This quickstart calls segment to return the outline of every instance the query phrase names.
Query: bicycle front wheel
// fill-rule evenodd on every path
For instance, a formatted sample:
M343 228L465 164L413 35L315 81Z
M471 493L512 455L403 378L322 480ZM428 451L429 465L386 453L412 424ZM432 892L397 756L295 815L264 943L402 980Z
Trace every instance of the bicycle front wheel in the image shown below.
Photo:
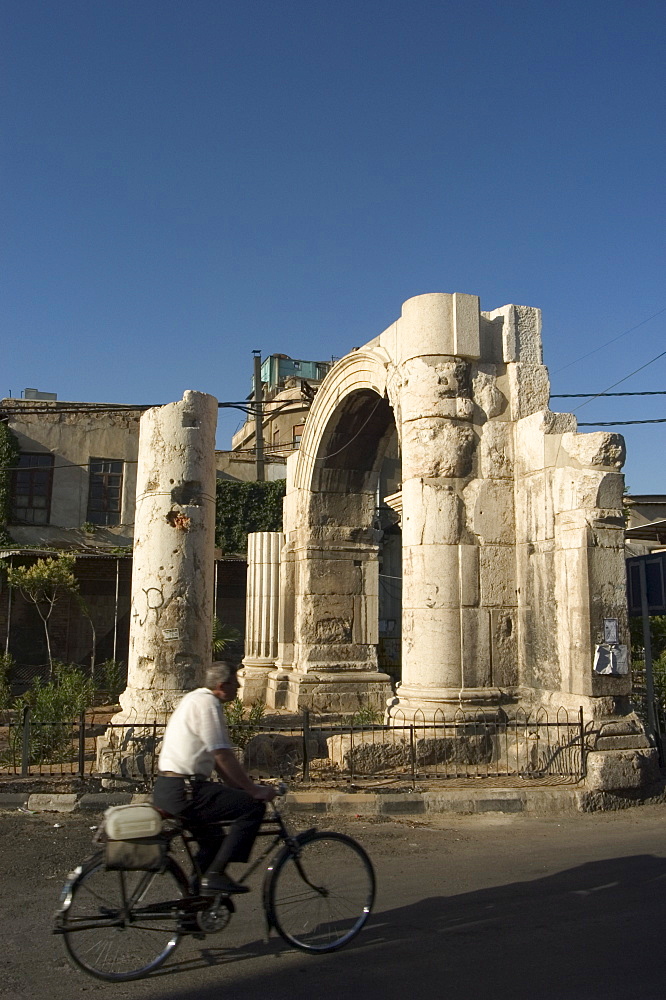
M75 965L97 978L109 981L126 981L142 977L159 967L175 949L179 941L178 922L179 899L188 894L187 880L179 866L169 857L162 872L106 870L103 854L99 853L92 858L65 890L59 922L66 950Z
M375 877L370 859L362 847L350 837L334 832L314 832L297 840L299 849L283 848L269 872L266 890L266 903L268 919L285 941L299 949L315 953L329 952L341 948L356 936L368 919L374 901Z

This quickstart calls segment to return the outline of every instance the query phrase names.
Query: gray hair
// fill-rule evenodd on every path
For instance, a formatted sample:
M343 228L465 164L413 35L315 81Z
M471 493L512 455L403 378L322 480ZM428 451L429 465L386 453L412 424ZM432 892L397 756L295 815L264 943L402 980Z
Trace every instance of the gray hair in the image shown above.
M206 671L205 678L205 686L212 690L216 689L219 685L228 681L235 677L237 669L235 665L229 661L223 660L214 661Z

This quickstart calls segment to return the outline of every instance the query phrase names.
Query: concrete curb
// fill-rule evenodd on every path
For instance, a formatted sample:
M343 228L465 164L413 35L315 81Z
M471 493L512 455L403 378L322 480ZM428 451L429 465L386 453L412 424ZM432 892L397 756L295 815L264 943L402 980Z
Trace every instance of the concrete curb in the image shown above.
M571 788L561 789L502 789L494 788L486 790L446 789L422 792L393 793L291 792L286 796L286 804L292 812L329 813L361 815L406 816L414 817L445 813L466 815L493 812L543 816L584 811L580 790Z
M290 791L285 798L286 808L293 813L314 813L365 816L396 816L425 817L436 814L480 814L489 812L544 817L623 808L647 802L663 801L663 789L657 789L643 798L626 798L606 795L601 801L598 794L583 787L570 786L526 789L478 788L470 789L460 788L398 793L332 791ZM50 812L65 813L84 811L101 813L111 805L150 801L150 795L125 792L69 793L27 793L0 793L0 811L25 810L36 813Z

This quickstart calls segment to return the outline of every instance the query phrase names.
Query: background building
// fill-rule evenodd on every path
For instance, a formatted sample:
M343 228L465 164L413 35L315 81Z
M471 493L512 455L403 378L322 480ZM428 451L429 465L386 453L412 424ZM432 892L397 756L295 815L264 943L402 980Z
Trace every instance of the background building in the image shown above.
M286 478L286 457L299 448L306 418L318 388L334 362L295 360L283 354L272 354L261 363L263 403L263 443L265 480ZM256 480L256 420L250 416L233 436L231 450L216 452L216 460L219 476L247 480ZM254 378L248 399L254 399Z
M658 550L666 546L666 495L632 495L625 498L627 514L627 525L626 536L628 548L632 551L628 554L636 555Z
M57 401L51 393L49 398L1 399L0 420L10 431L20 450L14 466L1 472L10 498L5 527L10 540L0 551L0 556L13 564L28 564L55 551L69 551L76 556L75 573L89 620L76 601L65 597L57 601L49 626L55 658L84 665L109 659L127 660L131 597L130 593L139 425L143 407ZM18 692L46 669L47 659L43 628L35 609L14 592L11 596L5 581L0 576L0 649L12 654L17 664L11 681ZM216 610L223 622L244 633L246 565L242 556L216 559Z

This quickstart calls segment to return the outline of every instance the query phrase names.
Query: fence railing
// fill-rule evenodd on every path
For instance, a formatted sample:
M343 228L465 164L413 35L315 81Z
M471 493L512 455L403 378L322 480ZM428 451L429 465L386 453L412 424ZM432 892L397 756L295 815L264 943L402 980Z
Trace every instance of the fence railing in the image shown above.
M652 663L653 678L652 682L653 694L653 710L652 717L654 721L655 731L653 735L663 761L666 739L666 670L661 660ZM632 683L632 705L646 727L651 731L650 716L648 709L648 689L645 664L643 657L632 657L631 675Z
M268 716L252 724L237 723L230 730L240 758L256 778L286 780L290 783L366 784L447 779L509 778L519 780L581 780L585 775L586 755L594 736L585 726L582 710L572 714L562 708L550 713L542 708L531 714L519 712L510 717L501 712L491 716L460 711L448 719L441 713L427 718L422 714L407 719L399 713L387 724L359 724L355 717L331 719L306 712L292 717ZM0 715L0 774L117 777L152 784L167 718L116 724L90 712L66 723L32 719L29 708L20 713Z

